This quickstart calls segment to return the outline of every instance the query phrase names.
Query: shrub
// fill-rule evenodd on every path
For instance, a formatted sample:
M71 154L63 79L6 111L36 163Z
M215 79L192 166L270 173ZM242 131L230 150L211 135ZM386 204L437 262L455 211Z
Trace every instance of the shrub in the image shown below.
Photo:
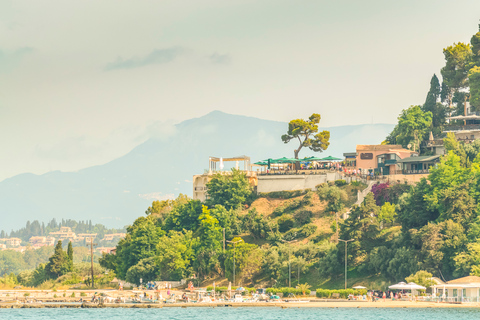
M64 297L66 297L66 293L64 291L63 296Z
M310 223L302 227L300 231L300 235L304 237L308 237L316 232L318 227L315 225Z
M72 292L71 297L75 297L75 292Z
M367 289L361 289L357 290L351 289L330 290L324 289L317 289L316 292L316 297L321 298L332 298L333 293L338 293L339 297L345 299L349 297L347 296L351 294L356 295L363 295L367 293Z
M54 294L53 297L56 298L58 297L57 294Z
M273 294L280 293L285 297L286 297L290 294L299 295L303 295L301 289L297 288L291 288L286 287L282 288L267 288L266 290L267 294ZM312 292L309 289L305 291L306 295L308 295Z
M285 213L287 213L295 210L299 208L302 204L303 203L299 200L291 200L278 207L274 210L272 214L276 217L283 215Z
M30 293L26 292L27 293L24 293L25 298L26 297L30 296Z
M295 229L291 229L284 234L283 239L283 240L290 241L296 239L297 239L300 234L300 229L294 228Z
M281 191L266 193L260 193L259 196L262 197L272 198L279 199L288 199L297 197L302 195L308 192L308 190L294 190L292 191Z
M80 295L81 297L85 297L88 295L84 292L81 292Z
M277 221L280 233L281 232L285 232L291 229L294 225L294 220L292 216L288 214L283 214Z
M313 213L311 210L300 210L294 214L294 218L298 225L303 225L309 223L310 223Z
M336 180L335 183L336 186L339 187L343 186L347 184L345 180L341 179L342 180Z
M351 185L355 187L361 186L361 182L359 181L353 181L352 180Z

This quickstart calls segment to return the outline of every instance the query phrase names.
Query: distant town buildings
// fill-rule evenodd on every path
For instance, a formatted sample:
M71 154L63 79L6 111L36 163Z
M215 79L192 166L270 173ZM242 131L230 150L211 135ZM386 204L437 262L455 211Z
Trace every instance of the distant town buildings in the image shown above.
M32 247L52 246L55 244L55 239L54 237L38 236L34 236L29 239L29 242Z
M104 241L112 241L116 238L120 239L125 238L126 234L124 233L114 233L112 234L105 234L103 239L101 240Z
M65 241L63 240L69 240L73 241L75 240L77 236L76 235L71 229L70 227L61 227L59 231L54 232L50 232L49 234L59 240Z
M0 238L0 242L8 247L17 247L21 245L21 239L19 238Z
M19 238L0 238L0 251L7 250L13 250L19 252L24 252L29 249L38 249L45 246L54 246L58 240L65 241L71 241L76 243L85 241L87 244L97 238L98 234L96 233L88 234L90 233L81 233L77 234L69 227L61 227L59 231L49 233L49 236L32 236L29 240L29 246L21 246L22 240ZM111 241L118 240L125 237L126 233L113 233L111 234L105 234L101 241ZM99 247L95 250L102 252L109 253L114 252L115 247Z
M97 247L96 250L101 253L103 254L103 253L107 254L114 253L116 251L116 247Z

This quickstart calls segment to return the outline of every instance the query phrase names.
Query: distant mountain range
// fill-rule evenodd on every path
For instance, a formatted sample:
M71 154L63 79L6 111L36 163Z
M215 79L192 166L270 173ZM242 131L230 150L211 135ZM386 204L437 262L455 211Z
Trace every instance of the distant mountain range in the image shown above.
M167 136L150 139L136 147L127 154L106 164L87 168L76 172L65 172L55 171L40 175L27 173L18 175L0 182L0 230L10 231L24 226L27 220L49 221L53 218L62 219L90 220L112 227L122 227L133 222L135 218L142 214L153 200L176 197L180 192L192 196L192 175L204 172L208 167L208 156L227 157L246 155L254 162L268 158L293 157L293 150L296 146L296 140L284 145L280 138L287 130L287 123L229 114L218 111L214 111L202 117L184 121L176 125L176 130ZM323 128L331 132L330 147L321 155L342 157L343 152L354 152L356 144L379 144L393 128L393 124L364 124L366 125L342 126ZM300 157L315 155L309 150L302 150Z

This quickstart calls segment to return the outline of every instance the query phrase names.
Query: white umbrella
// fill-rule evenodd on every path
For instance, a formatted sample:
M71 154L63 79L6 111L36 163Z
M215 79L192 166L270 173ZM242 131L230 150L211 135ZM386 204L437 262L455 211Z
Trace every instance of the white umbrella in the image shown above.
M409 286L410 290L425 290L426 288L426 287L419 285L413 282L411 282L406 285Z
M366 289L366 287L362 286L355 286L351 288L355 289Z
M390 289L407 290L408 288L406 283L404 282L400 282L397 284L389 286L389 290Z

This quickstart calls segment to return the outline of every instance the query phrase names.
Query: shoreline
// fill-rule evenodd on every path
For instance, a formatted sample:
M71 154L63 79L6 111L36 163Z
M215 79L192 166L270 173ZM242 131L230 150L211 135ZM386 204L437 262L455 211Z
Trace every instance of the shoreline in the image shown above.
M446 303L424 302L398 301L375 302L355 301L337 301L327 300L329 301L300 303L292 302L255 302L251 303L245 302L238 302L194 303L158 303L154 304L148 303L107 303L103 304L85 303L48 302L42 303L30 303L0 302L0 309L7 308L105 308L176 308L185 308L196 307L205 308L228 307L236 308L241 307L255 307L300 308L480 308L480 303L470 303L460 304Z

